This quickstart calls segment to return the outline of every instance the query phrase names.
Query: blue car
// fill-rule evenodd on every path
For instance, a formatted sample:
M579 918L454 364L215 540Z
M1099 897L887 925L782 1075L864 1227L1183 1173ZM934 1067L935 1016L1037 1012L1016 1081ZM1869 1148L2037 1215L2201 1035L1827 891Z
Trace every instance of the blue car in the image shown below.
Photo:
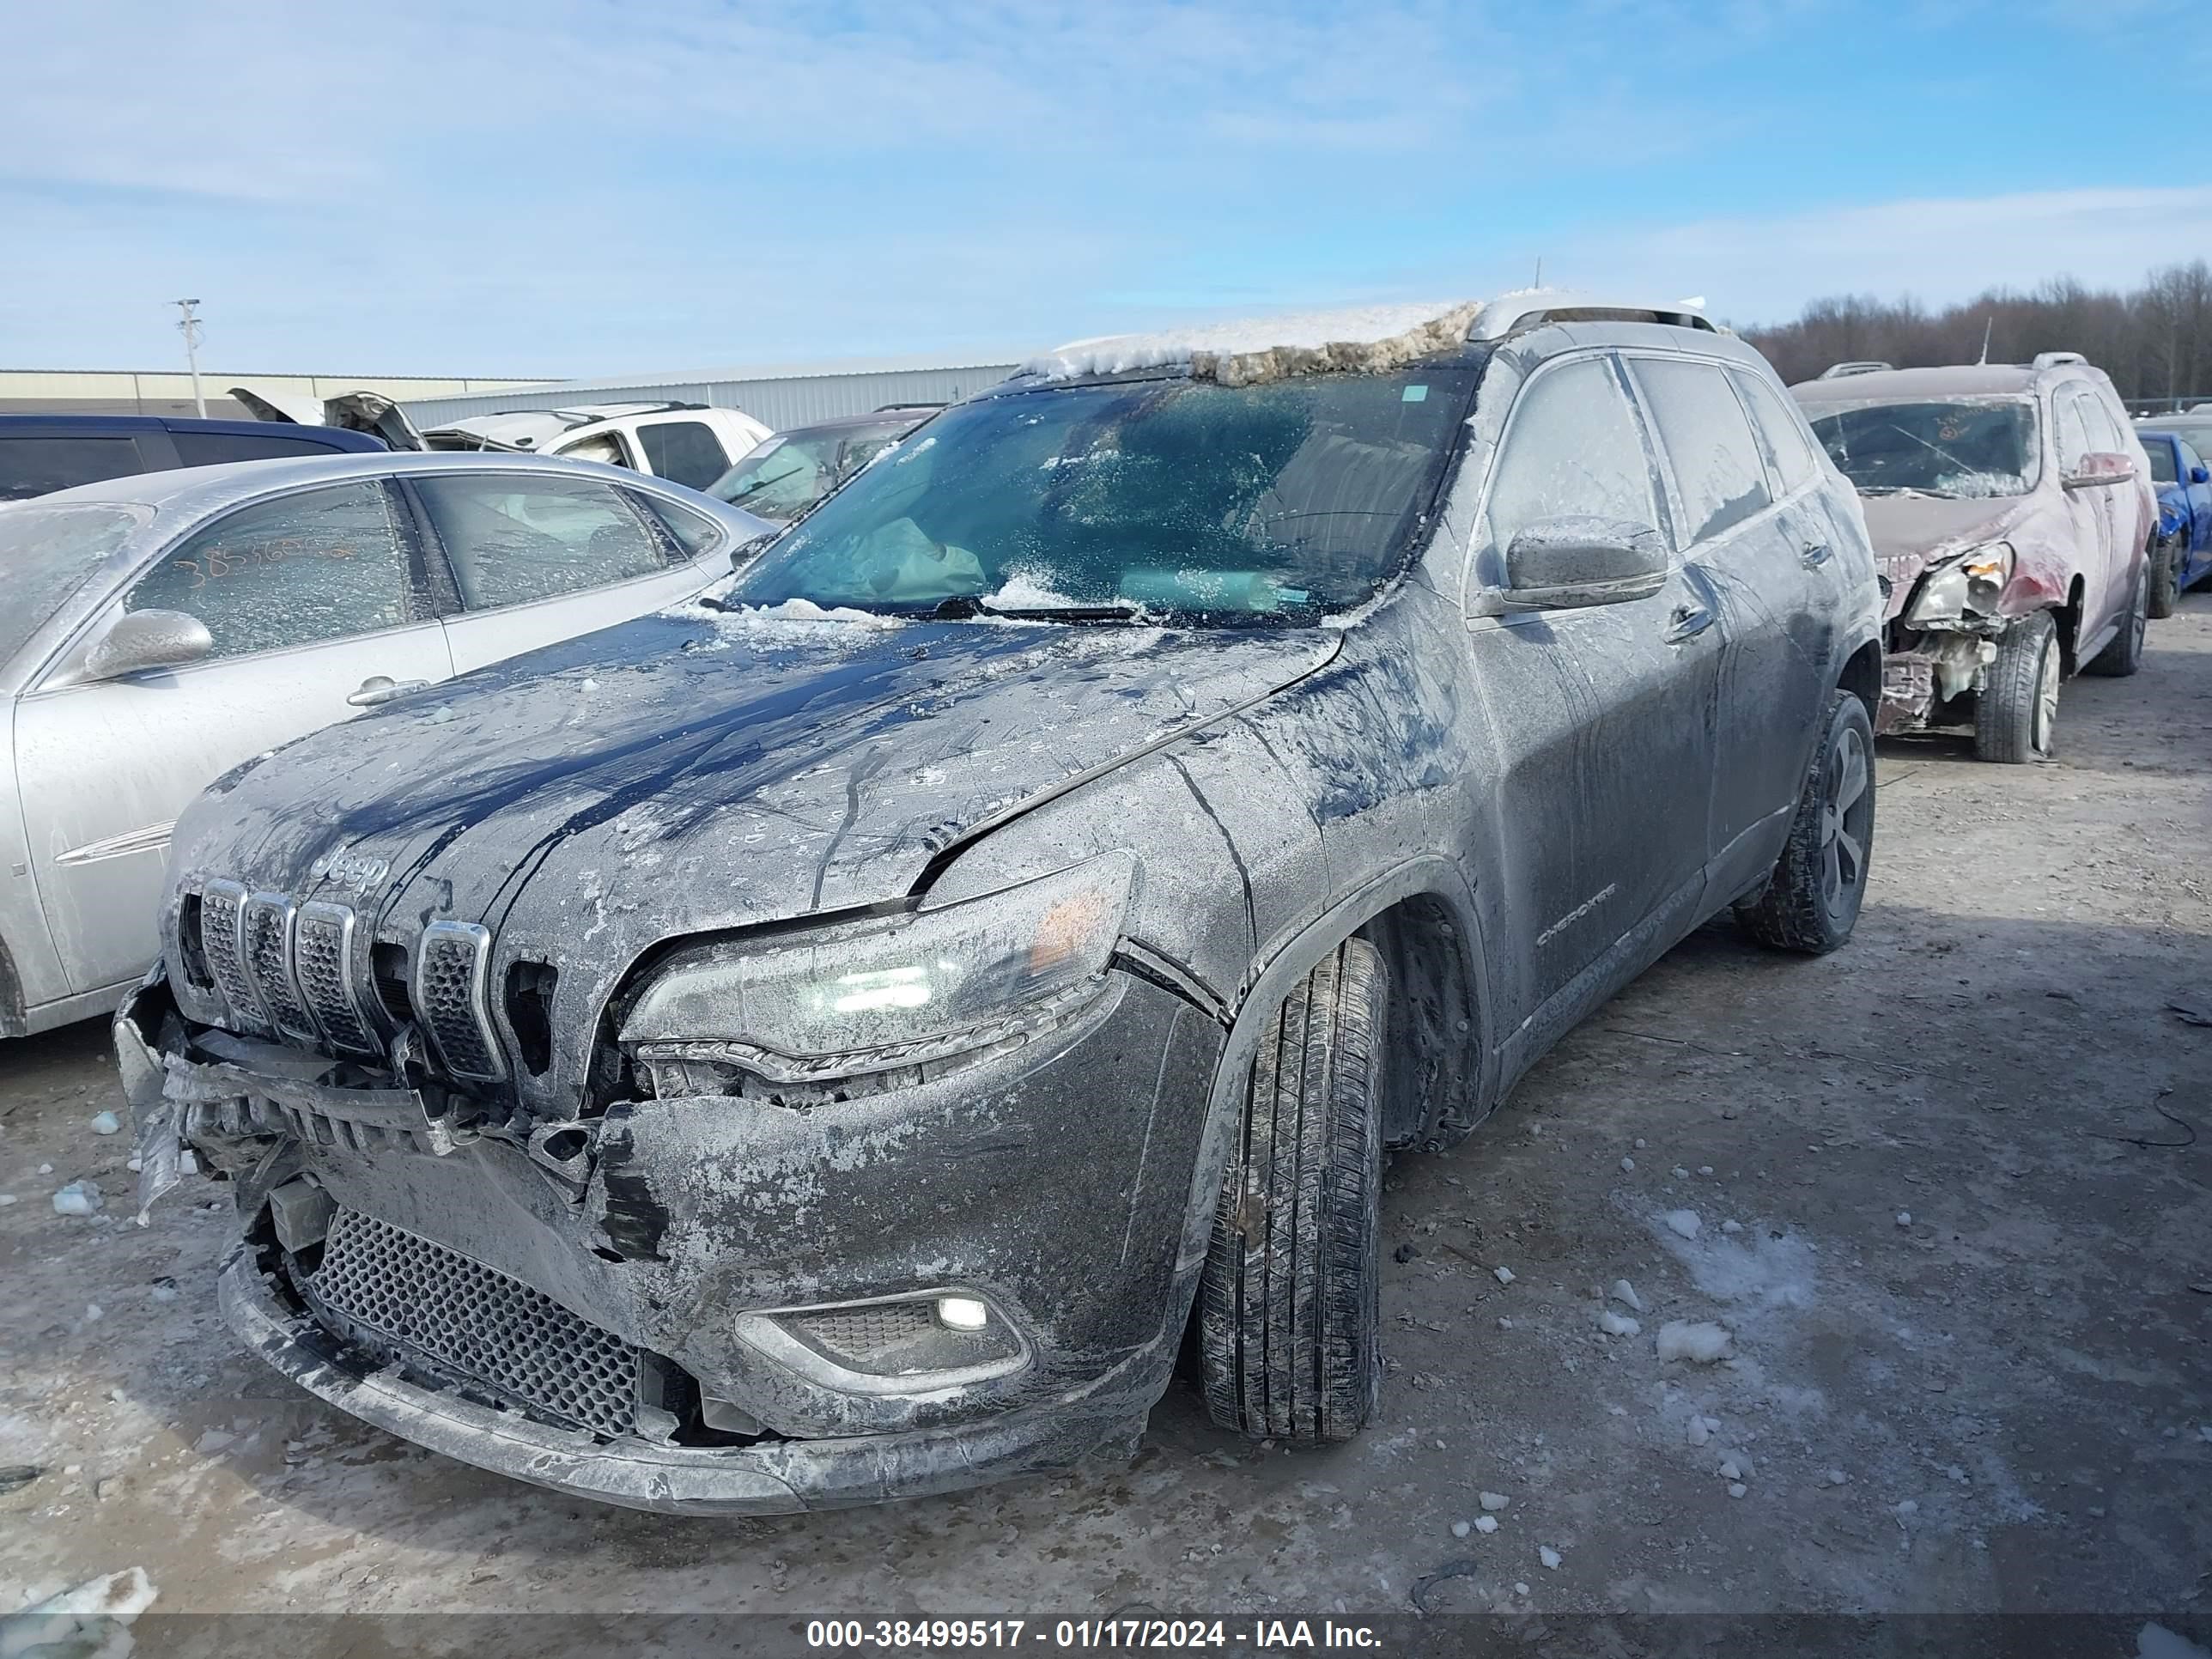
M264 459L296 459L356 452L382 452L389 447L381 438L362 431L259 420L227 420L108 414L72 415L0 415L0 502L21 500L109 478L179 468Z
M2189 441L2173 432L2141 428L2137 434L2148 458L2159 504L2159 528L2153 552L2148 610L2154 618L2172 616L2180 595L2212 570L2212 471Z

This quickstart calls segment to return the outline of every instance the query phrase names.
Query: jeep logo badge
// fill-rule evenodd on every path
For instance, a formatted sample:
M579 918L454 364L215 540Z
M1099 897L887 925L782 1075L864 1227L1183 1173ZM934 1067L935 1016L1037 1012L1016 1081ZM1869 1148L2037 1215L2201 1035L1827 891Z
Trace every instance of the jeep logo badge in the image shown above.
M370 858L349 852L318 857L309 866L310 876L318 880L326 878L364 897L381 883L390 870L389 861L381 858Z

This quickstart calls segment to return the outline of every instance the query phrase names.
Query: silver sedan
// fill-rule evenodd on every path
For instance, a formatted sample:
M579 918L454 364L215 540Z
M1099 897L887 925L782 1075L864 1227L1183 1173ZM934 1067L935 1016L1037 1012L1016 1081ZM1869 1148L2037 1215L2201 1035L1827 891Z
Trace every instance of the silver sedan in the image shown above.
M0 775L21 810L0 815L0 1036L21 1036L109 1010L157 954L155 917L171 823L210 781L247 758L355 714L487 664L659 609L699 592L775 526L691 491L612 467L543 458L395 453L232 465L127 477L0 508Z

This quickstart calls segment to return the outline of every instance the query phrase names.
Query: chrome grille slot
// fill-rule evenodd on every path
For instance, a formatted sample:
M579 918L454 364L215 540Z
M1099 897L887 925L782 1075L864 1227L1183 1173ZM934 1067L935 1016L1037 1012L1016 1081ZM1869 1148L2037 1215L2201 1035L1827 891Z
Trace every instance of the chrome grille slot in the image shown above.
M410 990L415 1012L451 1074L458 1078L484 1081L502 1079L507 1071L489 1018L486 993L489 933L479 925L441 920L425 927L414 963Z
M310 1014L333 1045L361 1053L376 1053L379 1047L374 1030L357 994L353 956L356 927L356 914L348 907L318 901L300 907L295 933L294 967L298 991Z
M350 1209L339 1208L333 1216L318 1267L296 1279L325 1325L378 1354L459 1376L533 1416L606 1436L627 1435L635 1430L639 1351L616 1334L586 1321L528 1285L442 1246Z
M258 1026L264 1021L263 1012L245 971L242 935L246 891L240 883L216 879L204 884L200 908L201 950L214 980L234 1012L248 1023Z
M311 1043L319 1035L300 998L293 980L291 931L295 908L287 896L260 892L251 896L245 908L241 932L242 953L246 974L270 1022L281 1035Z

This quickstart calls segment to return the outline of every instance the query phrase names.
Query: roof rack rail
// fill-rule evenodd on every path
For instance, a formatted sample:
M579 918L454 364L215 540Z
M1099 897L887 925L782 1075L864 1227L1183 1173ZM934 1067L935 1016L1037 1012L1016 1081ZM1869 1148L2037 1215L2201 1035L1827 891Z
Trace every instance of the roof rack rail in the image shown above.
M2046 351L2035 354L2031 367L2039 370L2069 365L2086 364L2087 360L2081 353L2071 351Z
M1824 380L1874 373L1892 371L1895 366L1887 362L1874 360L1856 360L1835 363L1821 372L1817 379Z
M1688 300L1656 304L1614 299L1565 290L1529 289L1500 295L1483 304L1468 333L1469 341L1495 341L1527 330L1552 324L1575 322L1638 322L1683 327L1710 332L1720 331L1702 313L1702 301Z

